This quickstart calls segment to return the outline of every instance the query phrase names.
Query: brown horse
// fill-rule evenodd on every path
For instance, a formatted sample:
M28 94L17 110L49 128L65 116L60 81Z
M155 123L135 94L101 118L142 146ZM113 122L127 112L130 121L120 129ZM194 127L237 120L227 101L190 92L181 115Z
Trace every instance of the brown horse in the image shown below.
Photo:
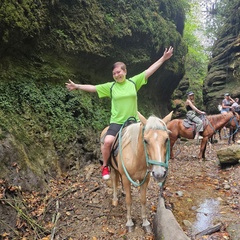
M237 113L231 111L226 114L220 114L205 116L205 119L203 120L204 124L204 129L202 133L201 134L203 138L201 142L199 156L198 154L199 159L205 158L205 153L208 140L216 131L222 128L232 117L236 116L239 121L239 117ZM170 135L170 139L171 153L170 155L173 160L174 157L173 152L173 148L174 144L179 137L185 137L183 138L193 139L195 136L195 129L191 127L187 128L185 127L183 123L184 119L174 119L167 124L168 129L171 131Z
M111 178L113 189L113 194L112 205L118 206L117 187L120 178L126 195L125 197L127 210L127 221L126 226L129 232L133 230L134 224L132 220L131 211L132 200L131 193L131 183L136 187L140 187L140 199L141 205L142 225L146 232L152 232L149 221L147 220L146 207L146 192L150 177L150 171L153 177L159 182L164 181L165 179L168 167L168 161L170 157L170 147L169 132L165 124L171 120L172 112L162 120L154 116L149 117L147 120L140 114L139 115L141 122L133 123L126 127L120 129L118 142L119 142L118 152L111 155L110 163L111 169ZM104 138L107 128L105 128L101 135L101 143Z
M228 128L229 130L229 135L227 135L228 139L228 144L231 144L231 140L234 144L235 142L235 137L239 130L240 126L239 120L239 116L238 114L232 117L231 118L224 127ZM223 129L219 129L219 137L220 141L222 139L221 134L221 130Z

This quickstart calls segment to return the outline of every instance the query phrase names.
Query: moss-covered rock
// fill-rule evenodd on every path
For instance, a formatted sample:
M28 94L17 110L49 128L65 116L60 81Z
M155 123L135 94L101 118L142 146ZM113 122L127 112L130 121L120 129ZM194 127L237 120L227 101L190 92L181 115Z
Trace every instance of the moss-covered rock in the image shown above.
M13 1L3 0L0 10L0 57L0 127L8 138L2 140L2 146L7 144L9 151L2 148L1 153L5 160L1 164L2 169L7 171L0 175L13 181L13 175L9 173L16 161L19 171L16 173L20 180L24 174L28 179L36 174L38 180L32 184L40 187L49 176L53 176L69 169L75 164L82 165L89 161L96 161L100 158L99 147L99 133L108 124L110 113L110 101L106 99L98 99L97 95L83 92L68 92L65 87L65 82L70 78L77 82L95 84L112 81L111 66L115 61L123 61L127 64L129 77L144 70L162 55L166 47L174 46L174 56L155 74L151 77L147 86L139 92L139 110L145 115L155 114L164 116L169 112L170 96L184 74L184 64L182 60L187 50L181 36L184 23L184 1L175 1L169 0L167 5L165 1L149 0L116 1L104 0L71 0L43 1L39 0ZM21 184L29 188L33 187L26 184ZM15 153L11 158L9 152Z
M226 92L230 93L232 98L240 97L240 89L239 85L240 81L240 45L239 28L240 24L239 11L240 4L239 1L233 1L228 4L226 11L226 20L222 28L219 32L218 38L214 44L213 48L212 57L208 67L208 73L206 78L204 82L204 102L206 109L209 114L215 114L220 112L217 107L222 101Z

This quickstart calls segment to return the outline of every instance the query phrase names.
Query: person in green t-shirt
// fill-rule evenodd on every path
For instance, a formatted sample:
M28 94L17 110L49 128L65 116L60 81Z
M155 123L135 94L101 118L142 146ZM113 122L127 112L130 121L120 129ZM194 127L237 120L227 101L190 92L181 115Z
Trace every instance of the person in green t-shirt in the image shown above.
M168 49L166 48L161 58L154 63L147 69L141 73L129 79L126 79L127 72L126 65L122 62L117 62L113 65L112 69L112 73L114 81L96 85L82 84L76 84L70 80L66 83L66 87L70 90L81 90L89 92L97 92L99 98L107 97L111 98L111 112L110 125L105 137L104 142L101 148L102 155L103 159L103 164L101 168L102 172L102 176L104 180L108 180L110 177L108 165L108 160L110 156L111 148L114 141L116 135L126 120L130 117L134 117L139 121L137 113L138 109L137 104L137 93L140 88L147 83L148 78L167 60L173 55L173 47L170 46Z

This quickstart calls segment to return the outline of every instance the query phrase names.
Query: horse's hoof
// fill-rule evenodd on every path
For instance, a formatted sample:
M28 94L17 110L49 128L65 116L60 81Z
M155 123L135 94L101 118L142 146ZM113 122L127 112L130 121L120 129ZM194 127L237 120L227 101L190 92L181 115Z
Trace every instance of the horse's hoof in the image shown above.
M116 207L117 205L118 207L118 200L112 200L112 205Z
M133 232L134 230L134 225L132 226L126 226L127 232Z
M152 233L152 229L150 225L146 225L148 226L143 226L143 228L145 232L146 233L151 234Z

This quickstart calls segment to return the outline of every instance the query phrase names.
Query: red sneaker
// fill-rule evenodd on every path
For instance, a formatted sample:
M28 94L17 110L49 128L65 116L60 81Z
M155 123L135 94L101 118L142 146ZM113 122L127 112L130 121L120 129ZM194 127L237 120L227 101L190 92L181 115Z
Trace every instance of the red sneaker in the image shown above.
M102 177L104 180L108 180L110 178L110 174L109 167L107 166L102 166Z

